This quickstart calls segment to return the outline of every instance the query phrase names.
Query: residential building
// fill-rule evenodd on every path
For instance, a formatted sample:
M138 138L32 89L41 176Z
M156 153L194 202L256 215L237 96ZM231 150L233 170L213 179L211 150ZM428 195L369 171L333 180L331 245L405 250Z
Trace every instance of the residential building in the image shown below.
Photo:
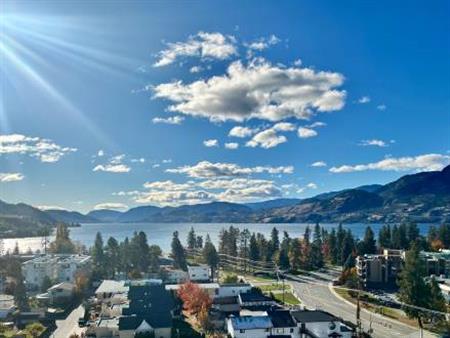
M227 297L236 296L242 293L250 292L252 288L251 284L247 283L226 283L222 284L219 284L219 288L216 291L215 297Z
M433 275L437 276L450 277L450 250L442 250L438 252L426 252L424 251L420 252L420 258L425 262L426 275L430 276Z
M256 292L252 290L252 291L245 293L243 293L239 294L238 299L239 303L241 307L268 307L277 306L277 305L276 301L269 297L259 292Z
M210 270L209 266L205 265L196 265L192 266L188 266L188 277L190 281L195 282L206 282L210 280Z
M261 338L268 337L273 326L271 319L266 315L264 316L251 316L231 317L227 319L227 330L229 335L233 338Z
M16 309L13 296L4 294L0 294L0 320L2 320L6 318L13 313Z
M312 311L300 310L290 312L296 322L299 329L299 337L303 338L310 337L332 337L351 338L353 334L353 329L342 323L340 319L331 314L324 311L316 310Z
M89 270L91 258L85 255L71 255L61 254L51 255L49 254L40 256L22 263L22 270L26 284L28 288L36 289L40 287L45 277L49 277L53 281L58 283L65 282L69 282L73 283L77 274L78 273Z
M299 337L299 330L296 322L293 318L289 310L276 310L274 311L269 311L268 314L273 326L270 330L270 337L290 337L295 338Z
M65 282L61 282L63 283L56 284L49 288L46 293L40 294L36 297L39 301L43 301L50 304L66 304L73 300L74 295L75 291L75 285L71 283Z
M211 298L214 298L219 288L220 287L218 283L196 283L200 288L206 291ZM177 291L183 284L171 284L165 286L166 290L176 293Z
M177 284L186 282L189 278L188 272L185 271L180 269L166 268L162 270L162 275L164 275L164 278L165 282L170 283L175 283Z
M99 301L106 302L110 301L113 298L118 295L122 295L127 296L130 286L126 285L126 281L103 280L95 292L95 296Z

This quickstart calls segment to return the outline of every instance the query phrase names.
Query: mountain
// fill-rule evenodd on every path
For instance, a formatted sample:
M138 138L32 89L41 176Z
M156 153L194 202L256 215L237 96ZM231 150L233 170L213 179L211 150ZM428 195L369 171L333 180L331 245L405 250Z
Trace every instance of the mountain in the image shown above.
M253 210L260 210L267 209L276 208L294 205L300 203L301 199L291 198L282 198L278 199L275 199L266 201L244 204L249 207Z
M116 219L116 221L121 222L139 222L144 221L149 219L156 214L161 211L161 208L160 208L153 206L140 206L142 207L138 207L132 208L125 212L120 214Z
M90 223L94 223L99 222L98 220L93 217L87 216L75 211L59 210L49 209L51 210L46 210L45 213L49 215L55 220L59 222L61 222L69 224Z
M86 216L96 220L96 222L102 223L115 222L116 222L119 217L122 213L123 212L112 210L105 209L102 209L98 210L94 210L89 212Z
M331 192L300 201L297 205L272 209L256 215L256 221L263 222L397 222L407 219L419 222L439 222L450 221L450 165L441 171L425 172L404 176L395 181L382 186L376 185L363 186L338 192Z

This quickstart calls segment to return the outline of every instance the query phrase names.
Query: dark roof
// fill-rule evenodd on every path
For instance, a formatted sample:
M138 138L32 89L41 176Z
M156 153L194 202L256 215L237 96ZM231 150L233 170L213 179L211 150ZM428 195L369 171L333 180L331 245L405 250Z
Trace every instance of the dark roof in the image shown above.
M316 310L317 311L297 310L291 312L292 317L298 322L304 323L307 322L325 322L334 321L338 319L333 315L324 311Z
M226 297L218 297L213 299L213 304L223 305L228 304L237 304L238 302L238 297L236 296L230 296Z
M137 328L140 324L143 321L139 322L139 318L135 315L131 316L123 316L119 317L119 330L133 330Z
M123 314L124 316L119 319L119 330L121 327L127 327L124 330L137 328L142 322L144 320L150 325L155 328L164 327L171 327L172 323L172 318L171 311L174 307L174 303L170 292L165 289L163 285L141 285L135 286L131 285L128 293L129 305L123 309ZM136 317L136 319L122 319L123 318L132 316ZM124 324L121 325L121 319Z
M252 291L249 292L243 293L242 292L239 296L242 302L255 302L274 301L273 299L260 293Z
M275 310L277 311L272 311L268 313L269 317L270 317L274 327L276 328L295 327L297 326L296 322L295 322L290 313L288 310Z
M275 304L276 305L253 305L241 306L241 309L244 309L252 311L267 311L265 312L273 311L277 309L281 309L281 307Z
M248 287L252 285L248 283L247 283L220 283L218 284L222 287Z
M291 338L291 335L269 335L268 338Z

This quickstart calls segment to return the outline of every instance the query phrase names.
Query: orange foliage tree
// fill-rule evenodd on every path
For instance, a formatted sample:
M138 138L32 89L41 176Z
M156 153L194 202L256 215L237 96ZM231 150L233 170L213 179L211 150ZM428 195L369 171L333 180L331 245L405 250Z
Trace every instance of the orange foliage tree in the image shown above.
M197 316L203 308L203 311L210 309L212 302L211 298L206 291L201 289L197 284L188 281L182 285L177 292L178 296L183 302L183 308L191 314Z

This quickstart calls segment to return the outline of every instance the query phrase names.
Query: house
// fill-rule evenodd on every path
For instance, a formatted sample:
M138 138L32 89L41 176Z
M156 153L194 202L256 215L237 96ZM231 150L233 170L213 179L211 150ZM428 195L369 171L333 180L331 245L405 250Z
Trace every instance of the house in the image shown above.
M277 305L276 301L269 297L259 292L252 290L252 291L244 293L239 294L238 296L238 300L241 307L268 307L277 306Z
M180 269L167 268L162 271L162 275L163 275L166 282L169 283L175 283L177 284L186 282L189 278L188 272L185 271Z
M231 317L227 319L227 330L229 335L233 338L261 338L268 337L273 326L271 319L266 315L264 316L249 316Z
M216 292L216 297L227 297L236 296L242 293L250 292L252 288L251 284L245 283L226 283L224 284L219 284L219 287Z
M239 313L240 309L240 305L237 296L229 296L227 297L217 297L213 299L212 304L212 308L219 311L223 313Z
M299 330L296 322L291 315L290 310L276 310L274 311L269 311L268 314L273 326L270 331L270 337L290 337L295 338L300 337Z
M100 301L105 302L109 301L117 295L122 295L126 296L129 290L129 286L127 286L125 281L104 280L95 291L95 297Z
M71 283L65 282L61 282L63 283L56 284L49 288L46 293L40 294L35 297L39 300L46 302L50 304L65 304L69 303L73 299L75 292L75 285Z
M202 282L200 281L206 282L210 280L210 270L209 266L205 265L192 265L187 267L188 269L188 277L190 281L197 282Z
M89 270L90 266L91 257L84 255L58 254L54 255L48 254L50 255L42 255L22 263L22 272L28 288L37 289L41 286L45 276L58 283L65 282L69 282L73 283L77 274L78 273Z
M14 297L9 295L4 294L0 294L0 320L5 319L15 311L16 309L14 301Z
M296 311L292 311L291 314L299 328L299 337L303 338L306 337L333 337L351 338L353 334L353 330L349 327L342 323L340 319L327 312L318 310L311 311L303 310Z
M171 338L172 318L171 312L174 306L173 300L170 294L162 284L150 284L136 285L130 284L128 295L129 302L128 307L124 307L122 311L122 316L120 316L118 325L120 338L133 338L136 332L153 332L156 338Z
M211 298L214 298L218 289L220 287L218 283L196 283L202 290L206 291ZM167 285L166 284L165 289L174 293L176 293L178 289L183 285L181 284L170 284L172 285Z

